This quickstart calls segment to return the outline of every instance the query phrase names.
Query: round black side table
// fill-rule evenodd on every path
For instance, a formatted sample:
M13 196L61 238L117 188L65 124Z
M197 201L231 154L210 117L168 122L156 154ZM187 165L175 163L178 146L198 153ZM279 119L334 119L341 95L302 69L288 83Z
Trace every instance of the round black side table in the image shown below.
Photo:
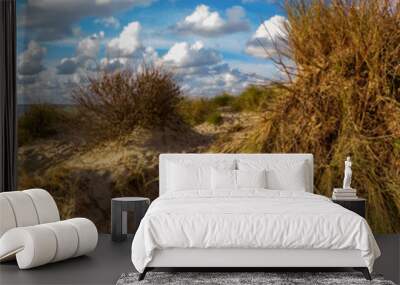
M127 212L134 212L134 234L139 226L141 220L145 214L150 204L150 199L142 197L119 197L117 198L112 198L111 203L111 231L112 241L124 241L127 236Z

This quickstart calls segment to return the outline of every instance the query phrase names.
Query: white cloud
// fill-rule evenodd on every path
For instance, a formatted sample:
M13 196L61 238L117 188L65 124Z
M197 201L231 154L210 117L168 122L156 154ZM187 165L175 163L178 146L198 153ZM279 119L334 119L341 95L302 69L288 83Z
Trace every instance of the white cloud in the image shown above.
M123 57L131 57L137 52L143 50L143 46L140 40L139 36L140 34L141 26L139 22L135 21L130 23L122 29L123 30L119 36L109 41L107 45L107 53L108 57L114 58Z
M73 30L77 22L88 16L105 18L109 17L120 11L126 10L133 7L142 6L147 6L153 3L155 0L66 0L28 0L21 10L19 8L18 23L19 25L29 30L29 35L35 39L48 41L61 39L73 35Z
M101 5L107 5L111 3L113 1L111 0L96 0L96 4Z
M206 37L214 37L219 35L228 34L249 30L249 22L245 18L245 12L243 8L239 6L235 6L226 10L226 19L223 19L217 11L212 12L208 6L204 5L198 5L192 13L182 21L178 22L173 28L176 32L199 35Z
M276 50L274 45L282 45L281 39L285 37L285 26L287 23L287 19L284 17L279 15L275 15L261 24L246 45L246 53L258 57L267 58L274 55Z
M79 67L88 69L92 69L92 63L90 62L96 61L97 57L99 53L101 42L104 37L104 32L100 31L98 34L94 34L79 41L77 45L76 51L76 55L72 57L68 58L63 58L57 66L57 70L59 74L72 74L76 72Z
M100 69L107 71L113 71L124 68L128 68L135 69L143 63L156 63L159 59L156 50L152 47L145 47L142 43L140 38L141 26L139 22L135 21L125 26L120 34L116 37L110 40L106 45L106 57L102 58L100 62Z
M35 41L30 41L27 48L23 53L18 56L18 64L17 68L20 75L33 75L37 74L45 69L43 65L42 66L42 61L46 53L46 48L42 47L40 44Z
M234 6L232 7L227 9L226 11L227 19L227 23L233 24L234 23L238 23L242 21L243 21L242 23L244 23L249 24L246 22L244 22L244 20L246 13L244 9L242 7L238 6ZM247 25L247 29L249 28Z
M101 70L103 70L107 72L112 72L119 69L123 68L126 64L127 62L127 58L115 58L117 59L102 58L100 62L100 66Z
M215 29L220 29L223 27L224 23L218 12L210 12L208 6L204 5L199 5L192 14L186 17L184 21L180 23L180 27L185 27L190 28L192 27L199 30L208 31Z
M132 70L139 70L143 64L157 64L161 63L157 53L152 47L148 47L143 49L140 55L136 53L135 57L119 57L113 58L107 57L100 59L100 69L107 72L113 72L119 70L128 68Z
M46 71L34 76L19 76L18 81L21 85L18 91L23 98L24 102L33 102L39 93L41 100L52 103L70 103L70 93L73 88L82 83L87 76L94 76L100 70L111 71L127 68L138 70L143 62L171 68L186 93L195 96L213 96L222 92L239 93L250 84L264 82L264 77L255 74L251 67L242 70L240 64L233 65L224 61L222 55L217 49L206 46L200 41L192 43L186 42L175 42L168 45L169 49L161 58L150 44L144 45L140 38L141 27L139 22L132 22L123 28L120 34L106 42L103 31L81 39L76 44L76 50L73 56L61 59L58 63L52 62ZM240 10L233 10L227 12L228 17L240 17ZM105 57L99 60L100 48L103 44L106 50ZM30 53L35 54L32 50L38 50L37 44L32 44ZM96 66L92 65L97 62Z
M182 85L184 91L188 94L196 96L212 96L225 91L233 93L238 93L250 84L260 82L264 79L252 73L243 73L238 69L229 67L229 64L223 62L222 56L218 51L205 47L203 43L199 41L193 44L185 42L175 43L161 59L162 64L173 69L177 79Z
M257 75L252 72L243 72L237 68L233 68L228 64L223 62L222 55L216 50L211 48L205 47L203 43L199 41L192 44L185 42L174 43L169 49L164 56L160 58L154 48L143 46L138 39L138 33L134 38L140 48L132 52L122 53L115 53L116 57L105 57L100 60L100 69L110 72L126 68L133 70L140 70L141 64L144 62L163 66L173 71L177 80L181 84L183 89L188 95L197 96L213 96L222 92L230 92L235 94L240 92L250 84L256 84L264 81L263 77ZM131 56L118 56L122 54ZM122 33L117 39L121 38Z
M63 58L57 66L57 70L59 74L72 74L76 72L79 66L77 59L74 57L70 58Z
M176 43L176 42L177 41L172 38L165 38L158 35L153 35L143 38L143 45L146 46L150 46L157 49L169 49L172 45Z
M65 75L75 74L80 71L97 71L102 70L110 72L125 68L130 68L135 69L143 63L155 63L159 61L158 55L156 51L153 47L146 47L141 43L140 36L141 27L140 23L135 21L130 23L124 27L121 33L116 37L111 39L105 43L106 53L106 57L99 59L98 57L101 45L104 41L104 31L98 33L80 40L76 45L76 51L74 56L67 58L63 58L56 67L58 74Z
M142 62L147 63L156 63L161 59L159 59L157 51L152 47L146 47L143 53L142 58Z
M102 40L104 37L104 32L101 31L97 34L93 34L92 36L85 38L78 43L77 49L77 53L78 57L87 58L96 58L99 52L101 39Z
M46 70L35 76L33 81L31 78L19 78L18 81L19 84L17 89L19 101L24 104L40 103L61 104L71 103L71 92L77 85L80 82L85 78L86 73L76 73L69 75L60 75L54 67L49 66Z
M232 94L238 94L251 84L261 84L266 79L251 73L245 73L237 69L231 68L228 64L224 63L206 68L199 69L197 73L196 72L189 74L179 74L179 80L184 83L183 86L183 90L188 94L194 96L203 96L210 97L224 92L228 92Z
M230 60L226 62L233 68L235 68L245 73L253 74L257 74L259 76L270 79L276 79L278 75L278 71L273 63L268 61L263 61L251 62L236 60Z
M216 50L210 49L205 48L202 42L198 41L191 45L186 42L175 43L164 56L163 59L165 63L181 68L201 66L204 65L212 65L218 63L222 59L220 55Z
M110 27L116 29L118 29L120 26L120 22L116 17L112 16L108 17L97 19L95 21L96 24L100 24L106 27Z

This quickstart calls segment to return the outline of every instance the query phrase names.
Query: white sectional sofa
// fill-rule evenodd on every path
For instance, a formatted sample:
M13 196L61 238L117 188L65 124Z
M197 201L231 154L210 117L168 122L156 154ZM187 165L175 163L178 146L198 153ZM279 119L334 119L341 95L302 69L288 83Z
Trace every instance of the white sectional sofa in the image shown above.
M53 198L46 190L40 189L30 189L23 191L17 191L0 193L0 262L16 259L20 269L27 269L62 260L83 255L92 251L96 248L98 237L98 233L94 223L85 218L76 218L60 221L59 211Z

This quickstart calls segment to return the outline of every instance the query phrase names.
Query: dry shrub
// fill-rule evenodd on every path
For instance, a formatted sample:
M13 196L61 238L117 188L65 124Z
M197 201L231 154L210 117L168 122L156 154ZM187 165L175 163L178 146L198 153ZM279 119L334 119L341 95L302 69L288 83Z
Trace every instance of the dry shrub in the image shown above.
M278 68L286 73L288 80L279 83L282 94L272 104L272 111L266 114L267 118L255 133L251 141L255 151L268 152L309 152L315 155L315 192L330 196L333 187L342 185L344 158L351 153L353 160L353 187L357 188L359 195L368 199L368 221L375 232L395 233L400 231L400 44L400 1L353 0L313 1L296 1L286 1L288 24L285 29L287 37L281 39L274 44L276 52L272 57Z
M157 127L163 127L180 119L177 112L177 107L181 99L181 91L179 86L174 79L172 74L166 71L161 68L155 67L144 66L141 71L135 72L131 70L118 71L113 73L104 72L98 77L88 79L88 83L81 86L74 92L73 99L80 109L83 121L100 136L109 135L117 135L126 133L131 131L137 127L152 128Z

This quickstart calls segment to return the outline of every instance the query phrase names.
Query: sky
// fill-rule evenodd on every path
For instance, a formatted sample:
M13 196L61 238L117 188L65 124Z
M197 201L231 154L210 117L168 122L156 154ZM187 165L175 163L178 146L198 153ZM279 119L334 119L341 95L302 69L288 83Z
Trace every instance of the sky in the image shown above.
M250 84L259 84L280 75L267 56L274 40L281 34L281 30L286 20L282 8L273 0L200 1L196 0L17 0L17 51L18 55L17 62L18 104L41 103L70 104L72 90L86 80L88 76L94 76L101 71L111 72L127 68L136 69L145 63L162 66L173 71L185 94L189 96L214 96L223 92L238 94Z

